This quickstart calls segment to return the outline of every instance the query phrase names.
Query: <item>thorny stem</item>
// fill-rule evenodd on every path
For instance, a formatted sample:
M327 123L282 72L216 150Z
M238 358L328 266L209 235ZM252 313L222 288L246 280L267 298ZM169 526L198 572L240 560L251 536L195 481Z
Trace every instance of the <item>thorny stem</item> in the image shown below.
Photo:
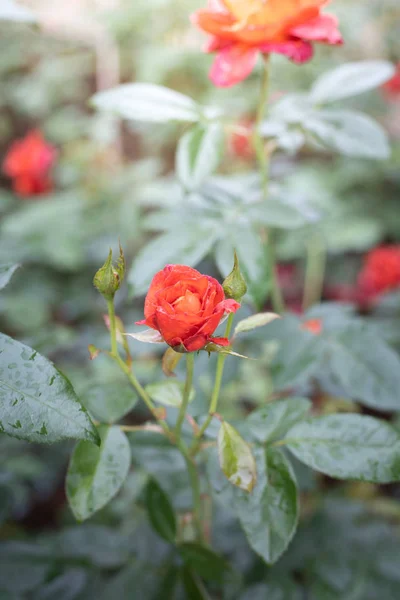
M192 490L193 504L193 520L198 540L202 541L201 510L201 496L200 481L196 465L194 461L190 455L187 447L178 435L175 437L166 423L158 417L156 408L153 403L150 397L137 379L132 370L130 365L126 364L121 357L118 350L115 312L113 300L107 301L110 324L111 351L110 355L125 374L156 420L159 426L171 443L175 444L182 454L185 460ZM185 388L183 405L185 403L186 393L188 402L191 386L191 381L193 373L193 363L194 355L187 355L192 357L188 363L188 376ZM121 429L128 431L133 431L134 429L127 426L122 426ZM177 434L180 430L182 423L178 426L177 422ZM183 418L186 411L186 407L183 414Z
M262 83L253 136L253 143L261 174L262 182L262 186L264 201L268 196L269 171L270 165L270 152L266 151L265 145L260 131L262 122L267 108L269 88L269 58L265 55ZM268 232L267 248L269 269L271 276L271 292L272 304L275 312L280 313L284 312L285 307L277 276L275 253L273 235L271 228Z
M225 361L227 354L219 353L217 360L215 382L210 404L207 418L199 430L190 451L193 457L199 450L201 438L210 424L214 414L217 409L221 385ZM228 318L225 333L225 337L229 338L233 321L233 313L231 313Z

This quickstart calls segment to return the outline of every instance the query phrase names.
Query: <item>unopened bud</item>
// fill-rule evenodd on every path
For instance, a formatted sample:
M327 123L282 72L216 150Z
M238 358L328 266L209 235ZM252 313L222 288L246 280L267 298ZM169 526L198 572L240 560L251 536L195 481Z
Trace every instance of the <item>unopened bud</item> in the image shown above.
M93 280L93 284L102 295L107 299L112 299L119 288L125 276L125 260L121 244L120 247L120 254L116 266L113 265L112 258L112 251L111 248L107 259L104 264L96 273Z
M231 273L227 276L222 285L225 293L226 298L235 300L239 303L247 291L247 286L244 278L240 270L239 263L236 251L234 253L234 265Z

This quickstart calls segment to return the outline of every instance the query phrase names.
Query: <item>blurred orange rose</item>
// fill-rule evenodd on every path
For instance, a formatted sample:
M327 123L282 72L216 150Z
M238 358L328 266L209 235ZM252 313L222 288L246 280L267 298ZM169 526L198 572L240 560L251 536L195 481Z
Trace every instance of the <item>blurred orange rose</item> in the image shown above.
M330 0L208 0L208 8L197 11L192 17L193 22L201 29L212 36L206 48L206 52L216 52L217 56L211 70L210 76L214 84L222 87L234 85L247 77L253 69L259 53L267 54L274 52L284 54L298 64L307 61L312 57L313 51L312 42L320 42L330 44L342 44L342 37L338 29L338 22L335 16L321 13L321 8Z
M46 142L39 130L33 130L22 139L14 142L8 152L3 163L3 172L13 180L13 188L15 192L21 196L26 197L43 194L49 192L53 189L53 183L49 174L56 158L56 152L55 148Z
M318 335L321 334L323 328L322 321L321 319L310 319L305 321L302 325L302 329L304 329L314 334L314 335Z
M191 352L201 350L209 341L222 346L228 346L230 341L226 338L215 338L211 337L225 314L235 312L240 307L239 303L231 299L226 299L222 286L212 277L200 274L197 270L183 265L167 265L164 269L156 274L153 279L146 297L144 310L145 319L136 324L145 324L159 332L167 344L174 348Z

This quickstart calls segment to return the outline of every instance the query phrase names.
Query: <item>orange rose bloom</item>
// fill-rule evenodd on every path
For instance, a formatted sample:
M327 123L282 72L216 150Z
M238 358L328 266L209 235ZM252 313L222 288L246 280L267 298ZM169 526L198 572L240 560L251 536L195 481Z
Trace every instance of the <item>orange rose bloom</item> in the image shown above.
M13 143L6 156L3 165L3 172L7 175L12 178L14 191L21 196L25 197L43 194L49 192L53 189L53 184L49 174L56 158L56 149L45 141L40 131L34 130L27 134L24 138Z
M235 312L241 305L232 299L226 299L222 286L212 277L200 274L197 270L183 265L167 265L164 269L156 274L153 279L146 297L144 310L145 319L136 324L145 324L158 331L168 345L191 352L201 350L209 341L224 346L229 345L229 340L225 338L215 338L211 337L225 314Z
M191 19L201 29L212 36L206 48L207 52L217 52L217 56L212 68L210 76L214 84L221 87L234 85L247 77L253 69L259 53L267 54L274 52L284 54L295 62L300 63L308 61L313 55L312 41L330 44L342 44L342 38L338 28L338 20L332 15L320 13L322 8L330 0L208 0L208 8L196 12Z

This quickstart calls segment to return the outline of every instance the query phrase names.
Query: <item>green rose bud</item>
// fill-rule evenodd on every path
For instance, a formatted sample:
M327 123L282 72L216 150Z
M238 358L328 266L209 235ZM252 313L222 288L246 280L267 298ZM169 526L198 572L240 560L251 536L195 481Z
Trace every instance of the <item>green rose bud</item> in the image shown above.
M104 264L96 273L93 280L93 284L106 300L112 300L116 292L120 287L125 275L125 260L121 244L120 247L120 255L116 266L113 265L112 258L112 251L111 248L107 259Z
M235 300L239 303L247 291L247 286L244 278L240 270L239 263L236 251L234 253L234 265L231 273L227 276L222 285L225 293L226 298Z

